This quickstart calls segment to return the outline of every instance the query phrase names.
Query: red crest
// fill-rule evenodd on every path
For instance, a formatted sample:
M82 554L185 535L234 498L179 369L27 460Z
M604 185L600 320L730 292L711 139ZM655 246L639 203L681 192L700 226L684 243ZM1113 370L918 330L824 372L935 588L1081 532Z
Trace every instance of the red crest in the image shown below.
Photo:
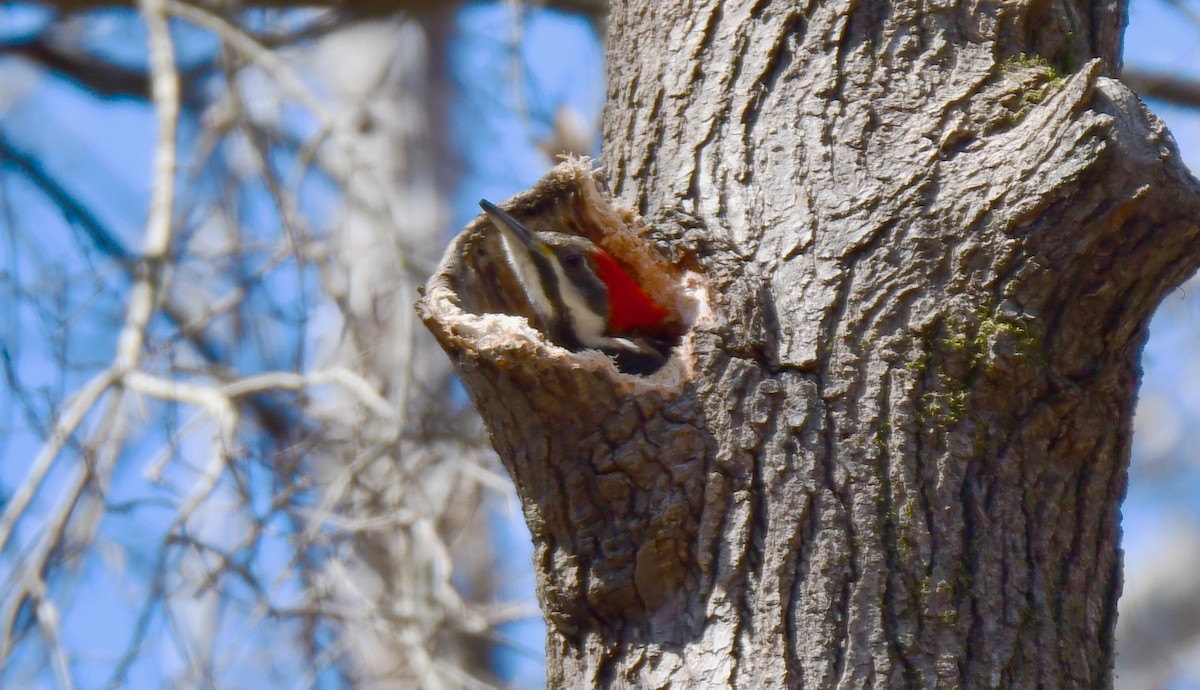
M607 285L610 310L609 329L611 334L618 335L634 330L658 327L668 317L669 312L654 301L629 275L611 255L603 251L599 251L592 254L596 267L597 276Z

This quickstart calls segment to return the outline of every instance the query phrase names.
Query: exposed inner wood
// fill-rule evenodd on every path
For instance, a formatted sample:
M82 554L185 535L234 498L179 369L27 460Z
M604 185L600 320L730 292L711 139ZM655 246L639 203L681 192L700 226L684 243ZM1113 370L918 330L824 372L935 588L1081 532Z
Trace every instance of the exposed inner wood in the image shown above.
M611 376L585 353L549 356L539 343L497 347L520 328L458 330L431 305L455 292L455 279L432 283L422 314L450 352L518 488L535 543L539 598L549 622L550 687L1110 687L1120 563L1118 507L1125 488L1139 353L1154 306L1200 264L1200 185L1187 173L1164 126L1106 71L1117 60L1122 9L1068 4L974 6L889 3L643 2L616 3L610 18L610 79L604 163L614 191L650 221L646 234L673 269L703 275L704 318L692 318L674 370L641 382Z

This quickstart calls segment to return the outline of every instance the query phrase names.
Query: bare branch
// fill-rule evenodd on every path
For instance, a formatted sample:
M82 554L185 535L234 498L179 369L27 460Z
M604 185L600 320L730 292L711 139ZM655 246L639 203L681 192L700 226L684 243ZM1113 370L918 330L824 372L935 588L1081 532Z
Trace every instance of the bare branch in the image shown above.
M1194 108L1200 108L1200 82L1171 73L1157 71L1143 68L1126 66L1121 73L1121 80L1141 97L1161 100L1178 105Z
M106 369L91 380L73 399L59 417L52 434L34 460L19 487L11 496L0 518L0 552L6 548L15 524L25 512L61 450L99 399L119 377L115 369ZM3 649L0 649L0 659L4 659Z
M45 596L44 590L37 599L36 614L42 634L50 650L51 664L56 681L62 690L72 690L74 686L68 665L67 656L60 639L59 632L59 617L57 608L52 600Z
M216 682L227 667L243 663L247 649L206 631L217 615L250 636L265 628L299 638L304 657L286 672L315 675L328 666L354 681L438 682L451 687L490 687L480 651L495 643L494 626L529 613L527 605L494 606L487 575L477 590L452 577L464 544L481 563L491 552L475 532L487 518L479 496L512 488L479 446L478 428L457 429L458 406L422 398L443 380L444 369L411 359L420 348L410 306L426 260L408 248L440 231L441 202L433 185L396 194L407 183L395 161L358 127L367 115L392 126L393 93L425 94L435 78L421 54L433 28L397 20L371 38L410 36L416 61L379 39L380 75L363 81L389 89L365 106L358 90L330 99L301 68L307 56L270 50L302 32L264 36L201 6L170 0L146 0L139 5L147 30L151 80L138 96L135 71L109 74L97 64L95 91L151 98L156 116L153 178L140 247L128 244L60 169L0 135L0 161L27 181L78 231L82 253L106 258L89 266L123 292L103 315L59 316L118 331L116 354L44 423L42 448L0 513L0 542L14 564L0 595L0 666L25 664L21 644L50 662L32 672L69 688L79 652L58 631L75 581L54 576L83 555L108 552L121 569L128 557L108 515L167 509L166 518L154 524L157 554L132 566L140 600L132 632L107 670L112 687L120 686L152 646L180 655L177 684ZM213 32L225 47L225 88L210 105L211 88L189 94L167 30L167 13ZM326 231L298 193L313 180L340 185L363 244ZM22 49L47 70L86 70L90 58L51 34L70 23L65 19ZM151 495L111 503L108 491L115 469L147 444L151 453L141 474ZM332 313L332 335L314 371L306 346L316 331L310 294ZM202 107L200 142L192 152L178 151L177 118L189 106ZM312 114L317 130L290 121L294 102ZM221 613L189 611L190 602L222 601ZM339 26L349 15L332 11L309 25ZM432 121L411 129L422 142L442 124ZM214 521L237 520L237 528L206 535ZM249 409L257 412L264 429L245 429ZM284 558L261 559L258 552L287 548ZM342 26L355 37L341 44L359 50L356 27ZM428 219L412 222L414 199ZM271 216L246 214L247 200ZM281 342L288 361L273 359ZM195 166L180 176L179 160ZM453 407L455 416L429 414ZM371 266L354 260L362 250Z
M128 98L142 100L150 100L149 79L145 71L109 61L84 49L78 42L68 39L54 41L52 28L46 32L28 40L0 45L0 53L23 57L50 72L102 98ZM193 84L213 72L213 66L207 62L191 67L182 73L179 77L185 86L183 93L191 93Z
M134 368L139 358L145 332L161 283L163 264L170 245L173 204L175 193L176 142L179 110L179 78L175 65L174 50L167 22L164 0L140 0L141 11L146 23L151 72L151 90L154 102L158 129L154 166L154 180L143 245L144 274L131 292L125 326L119 337L115 364L120 372L125 372Z
M403 0L390 2L386 0L316 0L305 5L309 7L328 7L357 18L377 18L390 17L400 13L415 16L443 11L448 4L459 4L453 0ZM545 0L544 2L530 3L570 12L585 14L594 21L602 21L608 10L608 0ZM51 0L44 3L68 13L114 7L126 7L134 4L132 0ZM256 0L239 5L246 8L288 9L298 7L292 0Z

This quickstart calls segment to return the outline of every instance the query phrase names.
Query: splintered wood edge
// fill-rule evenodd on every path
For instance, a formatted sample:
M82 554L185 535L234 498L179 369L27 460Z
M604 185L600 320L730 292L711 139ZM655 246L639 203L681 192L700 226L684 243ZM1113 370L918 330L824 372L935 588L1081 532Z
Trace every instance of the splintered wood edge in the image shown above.
M693 328L713 322L704 281L699 274L670 266L630 228L645 230L646 225L633 209L616 201L601 188L588 159L575 158L556 166L534 187L513 197L510 203L528 202L572 182L581 192L589 219L602 229L602 246L628 265L646 290L662 299L688 329L664 367L648 377L621 373L608 356L596 350L572 352L550 342L523 317L500 313L474 314L464 311L453 287L455 276L464 269L462 257L473 236L481 232L486 222L482 213L453 238L416 306L418 314L442 346L455 360L488 359L505 368L523 367L531 371L565 367L602 374L622 392L680 392L693 375Z
M569 159L551 171L546 177L558 174L572 176L580 191L584 207L590 219L601 231L600 236L592 238L606 250L626 264L632 271L636 280L647 292L665 303L689 327L698 315L697 296L693 294L694 290L685 288L681 271L668 263L641 237L650 229L635 209L608 194L597 180L589 159Z

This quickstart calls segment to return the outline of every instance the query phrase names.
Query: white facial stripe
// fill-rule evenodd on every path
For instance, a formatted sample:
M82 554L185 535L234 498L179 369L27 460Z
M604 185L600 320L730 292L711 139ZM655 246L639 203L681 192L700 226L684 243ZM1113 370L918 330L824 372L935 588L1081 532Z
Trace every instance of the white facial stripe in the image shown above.
M604 318L590 309L586 299L572 282L567 279L558 260L552 263L558 282L563 303L568 313L580 342L586 347L600 347L609 340L605 335L607 324Z
M516 238L511 236L511 232L506 227L501 233L506 258L510 266L517 275L532 305L542 320L548 323L554 319L554 313L553 306L547 297L541 283L538 271L528 254L524 244Z

